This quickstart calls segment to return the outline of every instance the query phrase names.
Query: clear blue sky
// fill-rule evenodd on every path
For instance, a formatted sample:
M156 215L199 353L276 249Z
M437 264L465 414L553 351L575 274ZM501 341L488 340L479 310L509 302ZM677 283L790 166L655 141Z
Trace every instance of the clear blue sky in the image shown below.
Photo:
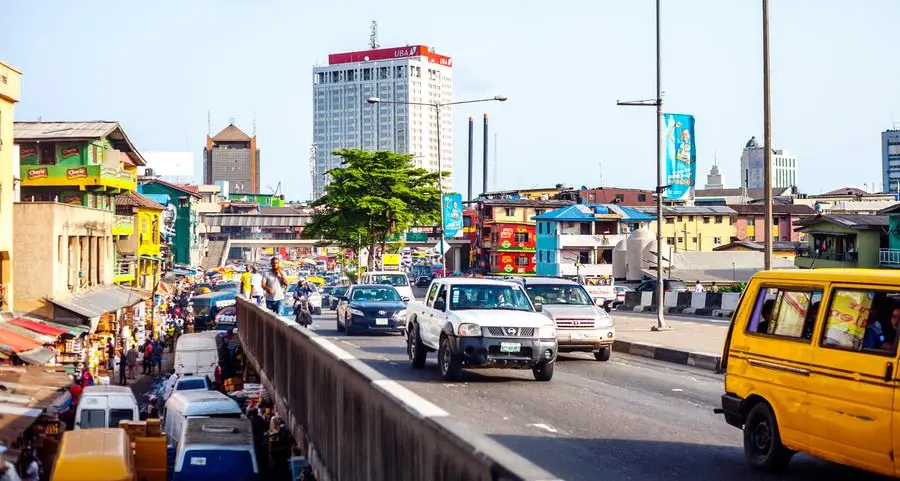
M369 21L379 21L381 45L426 44L454 58L454 98L458 100L502 93L510 97L505 104L456 108L454 142L455 187L465 190L466 117L490 112L492 132L498 132L500 178L491 181L491 188L535 187L558 183L600 185L600 161L605 185L649 188L656 182L653 108L616 108L615 101L654 97L654 0L545 2L534 0L456 0L452 2L381 1L303 2L292 0L159 0L151 2L44 0L10 0L3 5L4 29L0 31L0 58L24 71L23 98L16 111L19 120L119 120L141 151L202 151L210 109L215 132L224 127L231 116L249 134L256 113L264 186L283 181L289 199L305 199L310 191L308 148L311 141L311 66L327 62L327 53L366 48ZM801 189L813 193L844 186L880 182L880 131L891 127L892 115L900 122L899 2L895 0L770 0L774 148L787 149L799 157ZM751 134L762 138L761 13L760 0L663 0L663 85L667 112L693 113L697 120L698 182L701 186L716 154L729 186L737 186L740 151Z

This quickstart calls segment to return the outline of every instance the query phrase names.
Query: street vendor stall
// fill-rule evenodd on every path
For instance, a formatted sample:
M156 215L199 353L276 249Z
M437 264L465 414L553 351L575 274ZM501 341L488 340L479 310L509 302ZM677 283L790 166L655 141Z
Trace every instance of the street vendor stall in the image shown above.
M33 449L44 466L52 466L61 433L65 429L60 420L60 413L69 408L72 399L67 388L72 384L72 379L69 375L46 367L30 366L7 367L3 365L0 369L0 443L10 449L4 455L13 459L26 450Z

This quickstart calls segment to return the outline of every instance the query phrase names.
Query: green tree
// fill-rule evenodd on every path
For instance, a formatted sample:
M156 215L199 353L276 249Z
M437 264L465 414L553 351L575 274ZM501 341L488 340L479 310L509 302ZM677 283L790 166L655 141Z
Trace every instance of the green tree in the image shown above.
M323 239L335 242L343 248L369 246L368 269L374 268L374 254L376 246L381 246L381 251L385 252L386 240L390 235L402 232L414 225L428 225L436 223L440 216L440 193L437 180L448 172L434 173L415 166L411 154L401 154L388 151L369 152L358 149L344 149L333 153L343 159L340 167L327 171L332 180L325 188L324 195L311 204L316 209L313 218L303 231L304 237Z

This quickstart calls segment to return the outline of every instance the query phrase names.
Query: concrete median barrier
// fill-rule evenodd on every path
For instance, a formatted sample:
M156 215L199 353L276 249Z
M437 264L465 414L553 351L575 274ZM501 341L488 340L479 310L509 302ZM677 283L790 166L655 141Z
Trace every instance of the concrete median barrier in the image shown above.
M294 324L283 320L258 306L239 299L237 303L238 331L247 358L259 373L262 381L310 461L320 481L555 481L559 479L494 441L469 429L438 406L415 394L400 384L382 375L332 342Z
M700 293L688 292L666 292L664 299L664 312L670 314L681 314L711 317L730 317L737 305L741 293L716 293L704 292ZM651 292L632 292L626 292L624 303L618 306L617 310L629 312L656 312L655 293Z

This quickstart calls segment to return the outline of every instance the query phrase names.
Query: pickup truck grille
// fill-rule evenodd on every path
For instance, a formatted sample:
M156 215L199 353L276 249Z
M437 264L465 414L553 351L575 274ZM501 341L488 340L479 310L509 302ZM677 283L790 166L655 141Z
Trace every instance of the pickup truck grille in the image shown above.
M535 337L535 328L527 327L517 328L519 327L486 327L488 334L493 337Z
M592 329L595 327L595 323L594 319L587 319L559 318L555 320L557 328L563 330Z

